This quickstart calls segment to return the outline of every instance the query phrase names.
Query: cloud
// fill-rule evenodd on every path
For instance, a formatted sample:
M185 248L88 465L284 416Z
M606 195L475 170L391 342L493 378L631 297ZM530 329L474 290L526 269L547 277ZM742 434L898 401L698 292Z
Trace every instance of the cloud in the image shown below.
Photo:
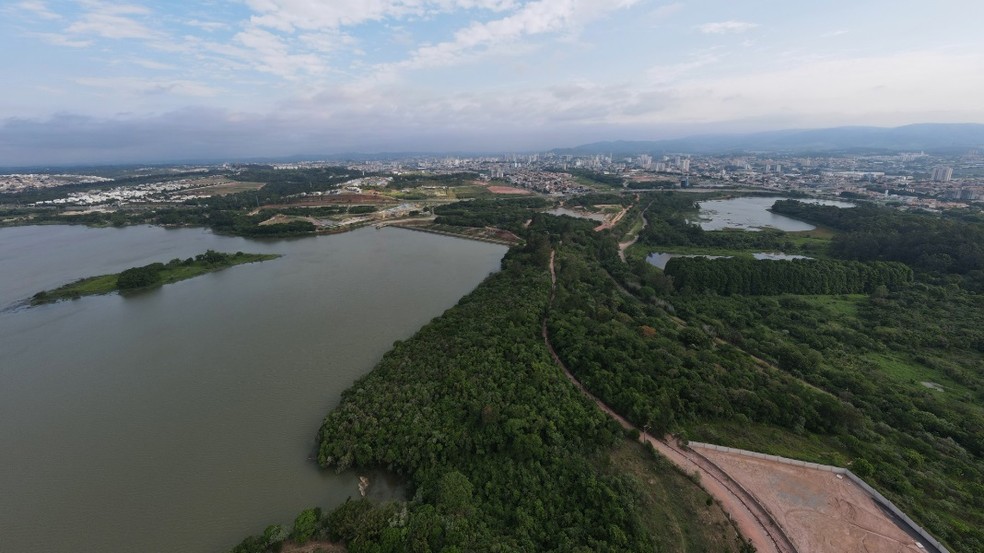
M175 65L161 62L153 60L137 58L130 61L134 64L148 69L157 70L174 70L179 68Z
M680 2L677 2L660 6L650 12L648 16L653 23L661 22L669 18L683 10L686 5Z
M687 76L696 70L718 62L720 58L712 52L705 52L695 56L689 61L672 64L659 65L651 67L646 73L651 83L656 83L667 84L676 82Z
M60 15L50 10L44 2L39 0L27 0L18 3L16 7L31 13L35 16L43 19L52 20L62 19Z
M151 79L132 77L85 77L74 79L76 83L85 86L110 89L126 92L131 94L147 96L154 95L174 95L192 97L213 97L221 92L217 89L204 84L188 80Z
M894 125L929 121L946 122L984 121L984 109L978 101L979 90L984 89L984 74L967 74L966 67L984 66L984 54L976 52L964 54L929 50L901 52L893 55L801 61L790 63L787 67L730 76L711 76L694 78L673 84L672 88L683 101L677 108L681 114L702 122L725 121L746 118L784 117L788 122L804 126L832 126L848 124Z
M284 39L277 35L256 27L250 27L234 36L234 41L251 51L242 57L247 61L252 63L255 69L286 78L295 78L302 73L314 75L324 73L327 69L322 60L318 55L311 53L291 54L291 47Z
M413 52L408 60L400 65L404 68L424 68L451 65L480 49L493 47L499 44L511 42L523 37L563 31L572 31L613 11L626 8L636 4L639 0L540 0L525 4L520 10L504 18L483 23L474 23L456 32L452 41L422 47Z
M517 0L334 0L330 2L312 2L308 0L246 0L246 4L256 13L251 20L255 25L291 32L298 28L304 30L331 29L356 25L371 21L378 21L462 10L473 10L504 11L517 7Z
M699 31L705 34L743 33L760 26L755 23L731 20L729 21L707 23L696 27Z
M150 10L141 6L129 5L111 5L100 2L84 2L89 10L67 28L66 32L70 34L113 39L153 39L163 37L160 33L152 30L130 16L142 16L151 14Z
M221 22L209 21L204 21L193 19L185 22L185 25L198 28L210 32L228 29L230 28L229 24Z
M59 33L34 33L30 35L39 38L49 44L77 48L82 48L90 46L92 43L90 40L74 39Z

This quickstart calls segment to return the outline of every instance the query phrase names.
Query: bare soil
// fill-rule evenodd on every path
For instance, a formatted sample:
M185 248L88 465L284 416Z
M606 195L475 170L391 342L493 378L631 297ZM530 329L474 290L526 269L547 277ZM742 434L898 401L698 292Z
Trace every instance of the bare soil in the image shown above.
M894 553L923 551L916 545L916 540L900 527L874 500L868 493L849 479L830 472L744 456L739 454L700 449L699 453L718 466L752 494L768 509L794 543L798 551L806 552L855 553Z
M503 186L488 186L487 189L494 194L507 195L529 195L532 193L528 190L524 189L515 187Z

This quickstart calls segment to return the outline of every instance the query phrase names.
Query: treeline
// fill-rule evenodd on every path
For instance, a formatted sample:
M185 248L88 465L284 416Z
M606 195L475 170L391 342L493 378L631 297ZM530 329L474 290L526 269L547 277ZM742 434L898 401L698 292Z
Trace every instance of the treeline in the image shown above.
M963 282L977 290L984 290L984 225L977 222L959 220L953 217L919 213L901 213L894 209L865 205L847 209L790 201L778 201L772 208L773 212L828 226L841 232L833 239L830 250L833 255L846 259L866 261L874 260L902 262L919 271L940 275L960 275Z
M548 207L551 203L544 198L535 197L508 199L478 199L439 206L434 209L436 216L435 223L454 226L471 227L484 227L488 226L501 228L515 232L521 232L526 222L532 217L535 210Z
M874 262L866 263L847 261L807 259L781 260L758 260L740 257L711 259L704 257L678 257L669 260L664 271L668 276L672 277L675 288L684 293L705 293L710 292L723 295L838 294L870 293L883 286L885 291L894 290L913 281L913 271L904 264L892 262Z

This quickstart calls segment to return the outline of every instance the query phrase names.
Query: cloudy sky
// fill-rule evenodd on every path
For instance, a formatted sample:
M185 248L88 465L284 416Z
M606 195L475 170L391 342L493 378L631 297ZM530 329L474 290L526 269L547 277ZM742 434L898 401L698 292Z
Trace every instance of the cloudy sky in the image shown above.
M130 162L391 151L520 151L552 148L610 139L655 139L694 134L853 125L893 126L919 122L984 122L984 3L979 0L822 0L700 0L673 2L642 0L213 0L197 1L8 0L0 3L0 167L36 164Z

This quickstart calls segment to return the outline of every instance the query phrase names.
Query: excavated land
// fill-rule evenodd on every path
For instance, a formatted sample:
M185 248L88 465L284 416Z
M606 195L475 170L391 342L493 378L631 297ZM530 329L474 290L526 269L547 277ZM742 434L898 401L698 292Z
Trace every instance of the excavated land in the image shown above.
M917 544L919 540L909 533L898 519L875 501L871 495L846 476L818 469L798 466L771 460L754 458L743 454L695 448L696 452L718 466L766 508L800 552L861 553L914 553L934 550Z

